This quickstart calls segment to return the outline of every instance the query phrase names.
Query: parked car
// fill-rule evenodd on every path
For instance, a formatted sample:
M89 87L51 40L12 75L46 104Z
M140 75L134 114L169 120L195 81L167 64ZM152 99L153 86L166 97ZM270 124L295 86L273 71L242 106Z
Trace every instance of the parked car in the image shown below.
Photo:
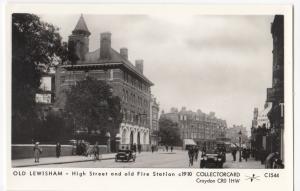
M221 168L223 167L224 159L224 155L217 149L213 150L209 150L202 153L200 163L200 168Z
M134 151L130 150L119 150L115 157L115 161L118 162L119 160L129 162L131 159L134 163L136 159L136 153Z

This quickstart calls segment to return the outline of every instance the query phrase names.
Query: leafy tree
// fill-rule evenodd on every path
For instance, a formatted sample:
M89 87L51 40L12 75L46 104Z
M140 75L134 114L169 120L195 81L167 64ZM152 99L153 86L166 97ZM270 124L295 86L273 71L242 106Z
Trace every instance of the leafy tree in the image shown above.
M181 145L182 141L180 137L180 131L178 127L178 124L166 118L163 117L159 119L159 136L161 137L161 141L163 144L172 145Z
M33 137L34 130L39 124L37 117L35 99L35 95L39 88L40 84L41 70L41 66L47 69L49 67L67 59L66 48L67 45L62 46L61 37L58 31L58 29L51 24L41 21L38 16L31 14L21 14L12 14L12 142L29 142Z
M110 86L104 81L96 80L92 78L88 77L85 80L77 82L77 84L71 87L69 91L66 92L66 100L65 111L70 114L76 123L76 129L81 130L87 129L89 134L94 131L101 132L102 135L109 131L112 135L116 132L115 129L118 128L121 122L122 118L120 101L119 97L113 96Z
M73 123L71 121L65 120L65 119L61 112L50 111L43 122L41 128L40 128L35 132L37 132L36 139L42 141L42 142L55 143L58 141L61 143L67 143L67 140L73 139L72 135L73 131L72 126L67 124L69 122Z

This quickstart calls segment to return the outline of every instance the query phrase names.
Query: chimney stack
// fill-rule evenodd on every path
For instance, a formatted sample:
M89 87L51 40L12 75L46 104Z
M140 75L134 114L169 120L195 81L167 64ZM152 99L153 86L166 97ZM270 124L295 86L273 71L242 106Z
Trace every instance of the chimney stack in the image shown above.
M100 59L108 60L111 59L110 50L111 52L111 33L109 32L103 32L105 33L101 33L100 38Z
M136 60L135 62L135 66L138 71L142 74L143 74L143 60L139 59L141 60Z
M125 59L128 60L128 49L126 48L121 48L120 51L121 56Z

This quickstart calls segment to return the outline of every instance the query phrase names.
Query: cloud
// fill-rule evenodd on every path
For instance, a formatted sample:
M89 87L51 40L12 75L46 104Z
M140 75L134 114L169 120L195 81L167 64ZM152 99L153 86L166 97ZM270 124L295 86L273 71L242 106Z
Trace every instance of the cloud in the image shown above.
M206 112L215 111L217 116L225 118L228 124L243 124L250 127L254 107L262 107L266 97L266 88L270 87L272 82L272 37L270 31L270 25L274 16L222 16L178 15L84 15L88 27L91 33L90 40L90 51L100 47L100 33L109 30L112 34L112 47L118 51L120 47L127 47L129 51L129 59L133 61L140 58L144 59L144 74L156 85L152 87L152 92L157 98L160 103L160 108L166 111L170 108L185 106L189 109L200 109ZM79 15L43 15L43 19L48 21L60 27L61 34L66 42L77 22Z
M273 17L259 16L222 16L224 17L216 16L210 17L200 17L195 23L195 25L202 26L194 29L190 36L186 36L185 40L184 40L187 46L193 49L201 50L208 49L220 49L232 51L249 51L256 50L262 47L267 43L269 43L271 38L269 26L265 24Z

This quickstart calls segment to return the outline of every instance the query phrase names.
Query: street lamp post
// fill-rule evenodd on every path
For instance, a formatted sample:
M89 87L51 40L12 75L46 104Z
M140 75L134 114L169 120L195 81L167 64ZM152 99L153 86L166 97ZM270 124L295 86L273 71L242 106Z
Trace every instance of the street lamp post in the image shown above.
M243 161L242 160L241 151L241 136L242 134L241 129L238 134L239 134L239 162Z
M111 140L110 139L111 136L109 132L107 132L105 136L106 136L107 140L107 152L111 152L110 144Z

